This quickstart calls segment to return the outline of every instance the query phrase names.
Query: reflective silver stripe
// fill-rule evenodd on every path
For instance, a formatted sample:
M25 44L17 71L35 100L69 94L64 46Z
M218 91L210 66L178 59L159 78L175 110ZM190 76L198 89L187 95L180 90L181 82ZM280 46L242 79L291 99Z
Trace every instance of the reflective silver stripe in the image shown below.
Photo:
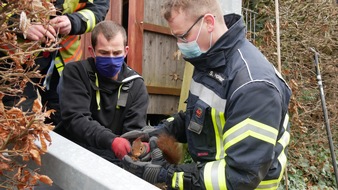
M204 168L204 174L203 172L205 186L207 190L222 190L227 189L226 185L226 181L225 168L226 164L224 159L221 160L212 162L207 162Z
M265 80L252 80L254 81L250 81L245 83L240 86L231 94L230 99L232 99L232 98L237 91L246 85L257 82L262 82L270 84L270 85L275 87L275 88L278 92L280 97L282 97L282 96L279 90L276 86L276 85L269 81Z
M279 184L279 180L270 180L268 181L262 181L255 190L275 190L277 189Z
M286 131L289 121L289 116L290 115L286 114L284 119L283 126Z
M123 83L130 81L137 78L143 78L139 75L134 75L130 76L122 80Z
M275 72L278 77L282 80L287 87L291 90L291 89L287 83L279 72L280 71L276 71L278 70L274 67Z
M194 80L191 81L190 92L194 95L199 97L199 99L200 99L206 103L211 107L215 108L216 110L220 112L224 112L226 103L226 99L224 99L220 97L211 90L199 83L198 83Z
M224 114L224 112L219 112L213 108L212 108L211 112L213 124L215 132L216 149L216 153L215 160L223 159L225 156L224 146L223 141L223 131L225 123Z
M233 145L249 136L253 137L272 144L275 145L276 143L277 136L278 132L275 128L253 120L249 118L245 120L236 125L230 129L224 134L223 138L225 146L225 150Z
M183 178L184 172L174 172L172 180L172 188L178 189L182 189L182 190L184 189L183 182Z
M284 129L285 129L284 133L280 139L278 140L278 144L279 143L283 146L283 150L282 151L278 157L278 159L282 167L282 171L284 170L286 166L287 158L285 154L285 149L288 144L289 144L290 138L290 133L286 130L288 125L289 119L289 117L287 113L286 115L283 124Z
M289 144L290 136L289 132L287 131L286 130L282 136L278 141L283 147L284 148Z
M290 139L290 133L287 131L286 130L288 125L289 117L287 113L284 119L283 126L284 130L285 129L284 133L280 139L279 138L278 143L282 145L283 149L282 150L278 156L278 160L281 165L281 170L278 179L277 179L262 181L256 189L257 190L273 190L277 189L280 182L282 178L284 171L286 167L287 162L287 158L285 152L285 148L288 144Z
M248 64L246 60L246 58L245 60L240 49L238 49L238 51L241 57L245 64L248 71L249 76L251 81L253 80L250 69L249 68Z

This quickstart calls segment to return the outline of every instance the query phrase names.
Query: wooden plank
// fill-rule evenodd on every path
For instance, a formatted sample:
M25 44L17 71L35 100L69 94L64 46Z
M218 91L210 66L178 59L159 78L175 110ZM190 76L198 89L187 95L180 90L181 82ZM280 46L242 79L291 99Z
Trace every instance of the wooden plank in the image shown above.
M141 26L141 22L143 21L144 15L144 0L130 0L129 3L129 8L128 29L128 38L129 52L130 56L128 56L127 60L127 64L132 68L139 73L142 73L142 71L143 49L140 47L143 47L143 30Z
M142 26L144 30L157 33L168 35L172 36L171 30L167 27L162 26L149 23L143 22L142 21Z
M162 87L156 86L147 86L147 90L149 94L165 95L180 96L181 92L181 89L179 88Z
M166 21L161 14L161 8L164 0L151 0L147 1L144 1L144 19L142 23L143 33L143 52L142 75L146 84L149 88L148 92L150 93L150 102L148 108L148 114L159 114L170 115L176 112L178 107L180 91L182 85L184 68L185 62L180 55L177 46L176 39L173 37ZM155 87L157 88L150 88Z
M187 62L185 64L182 86L182 89L180 95L179 103L178 107L178 111L183 110L181 111L185 111L186 109L186 105L185 100L188 98L190 86L194 69L194 67L191 63Z
M172 115L176 113L177 113L178 103L178 99L180 98L176 96L164 95L154 95L150 94L149 97L149 103L147 113L149 114L153 114Z
M122 23L122 12L123 0L110 0L110 7L107 13L105 20L112 20L120 24ZM91 46L91 32L81 35L81 46L83 53L82 59L87 59L90 55L88 51L88 46Z
M123 13L122 10L123 4L123 0L110 0L110 7L105 20L112 20L120 24L122 24L122 17Z

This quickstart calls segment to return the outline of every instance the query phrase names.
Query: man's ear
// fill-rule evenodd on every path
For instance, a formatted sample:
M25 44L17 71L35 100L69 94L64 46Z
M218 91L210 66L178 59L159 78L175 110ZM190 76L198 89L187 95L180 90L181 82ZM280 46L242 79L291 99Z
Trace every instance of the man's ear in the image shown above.
M209 33L213 31L214 30L215 22L215 16L211 14L206 14L204 20L204 21L207 25L207 29Z
M129 51L129 46L125 46L125 57L126 57Z
M91 57L95 57L95 51L93 47L92 46L88 46L88 51L91 56Z

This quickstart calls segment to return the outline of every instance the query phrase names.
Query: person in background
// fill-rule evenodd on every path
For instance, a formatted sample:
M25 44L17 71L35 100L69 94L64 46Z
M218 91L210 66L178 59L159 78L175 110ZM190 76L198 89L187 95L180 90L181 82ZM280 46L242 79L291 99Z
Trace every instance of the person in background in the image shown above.
M46 106L47 110L54 109L55 113L51 115L50 119L47 118L46 122L56 125L60 122L59 98L56 89L65 64L82 59L82 48L80 42L80 35L89 32L94 28L96 24L104 20L109 9L110 1L108 0L87 0L81 1L56 0L51 1L56 11L56 16L50 19L50 25L46 26L36 23L31 23L24 35L26 40L39 41L43 43L47 43L47 41L54 41L60 38L62 39L59 45L60 50L53 52L42 52L35 61L41 74L46 75L45 79L40 82L40 79L33 79L33 82L40 84L41 86L45 86L45 90L38 89L41 96L42 105ZM30 111L32 108L34 100L38 98L37 89L32 83L27 83L27 84L22 95L18 96L5 96L3 99L5 106L13 107L14 106L20 107L24 111ZM21 101L23 97L25 101Z
M62 120L55 131L93 152L110 161L118 165L123 157L131 151L131 146L129 141L119 136L124 133L145 127L146 123L147 110L149 99L147 90L142 77L137 73L126 65L124 60L128 53L127 38L125 29L120 25L112 21L104 21L96 25L91 34L91 40L92 46L88 48L91 57L85 60L69 63L65 66L59 87L61 116Z
M283 175L287 161L287 148L290 138L288 109L291 93L290 88L275 68L256 47L246 39L246 28L241 16L236 14L223 15L218 0L166 0L163 6L164 16L168 23L173 36L177 38L177 44L185 59L194 66L194 70L185 112L179 112L163 124L165 126L148 134L149 136L158 135L164 133L174 136L178 142L187 143L189 152L194 162L175 165L165 163L160 165L150 162L133 161L127 154L123 159L123 167L127 170L152 183L166 182L168 189L215 189L244 190L255 189L266 190L277 189Z

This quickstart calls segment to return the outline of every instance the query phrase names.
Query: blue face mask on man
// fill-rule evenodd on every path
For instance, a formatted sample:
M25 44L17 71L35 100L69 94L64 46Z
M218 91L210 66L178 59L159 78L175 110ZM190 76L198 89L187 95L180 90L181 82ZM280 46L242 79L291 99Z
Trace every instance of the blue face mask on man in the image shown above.
M200 26L198 34L195 40L194 40L190 42L177 42L178 47L182 54L183 54L185 58L194 58L199 56L203 53L200 48L197 42L198 39L201 31L204 19L203 17L203 19ZM210 46L209 49L211 46L211 42L212 34L211 32L210 42Z
M192 58L200 56L202 53L198 44L197 41L199 37L203 23L203 19L202 22L200 26L198 34L195 40L192 40L194 41L183 43L185 42L178 42L177 44L179 49L183 55L187 58Z
M122 65L124 61L124 56L115 57L111 57L107 56L108 57L100 56L96 56L96 69L98 70L99 74L105 77L110 78L114 77L120 70Z

